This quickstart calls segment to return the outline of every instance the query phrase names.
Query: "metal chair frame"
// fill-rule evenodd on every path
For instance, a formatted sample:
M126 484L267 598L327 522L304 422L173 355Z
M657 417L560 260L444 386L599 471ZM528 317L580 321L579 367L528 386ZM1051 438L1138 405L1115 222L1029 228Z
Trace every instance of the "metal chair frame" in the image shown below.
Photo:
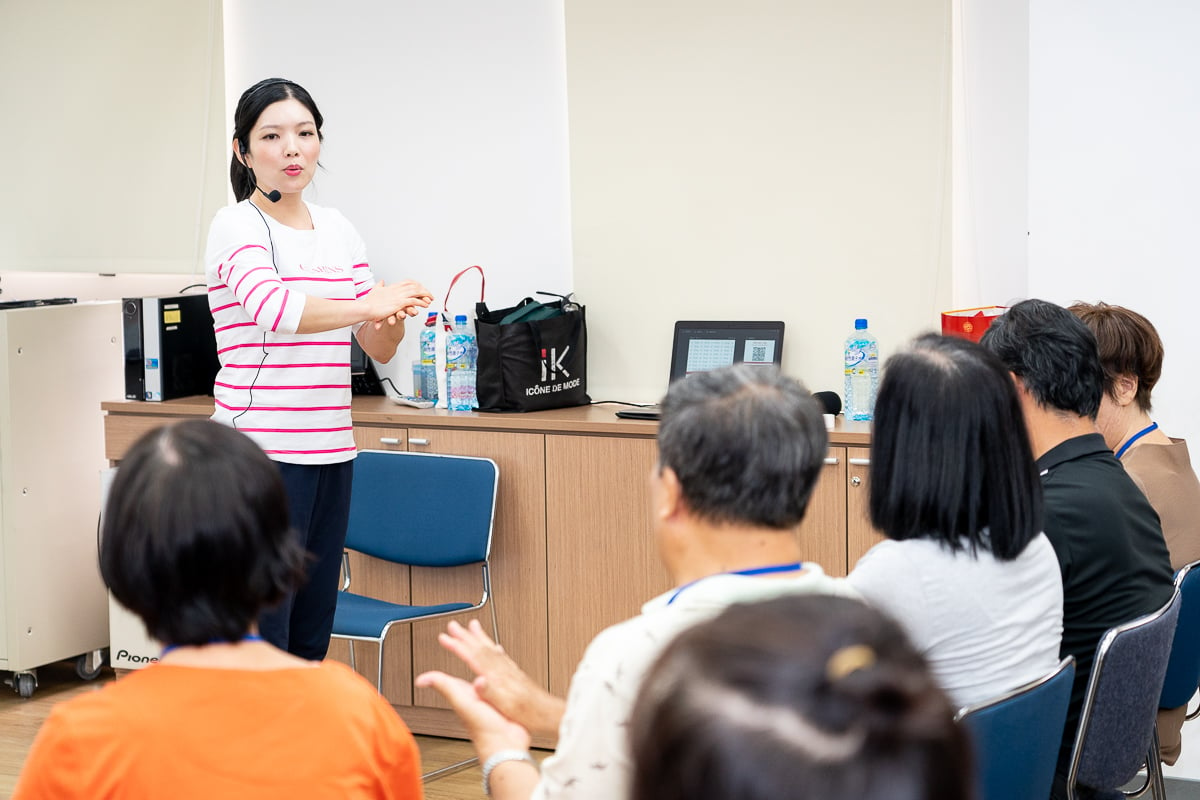
M1170 600L1163 606L1151 613L1109 629L1099 641L1083 704L1072 750L1067 782L1067 795L1070 800L1075 800L1078 796L1076 790L1082 752L1093 714L1098 681L1101 676L1106 657L1114 642L1120 635L1156 622L1179 606L1181 598L1178 588L1173 588ZM1158 757L1159 745L1156 725L1152 717L1148 722L1151 733L1146 762L1146 779L1142 786L1131 792L1122 792L1127 797L1140 797L1149 789L1156 800L1167 800L1161 765ZM1162 691L1160 687L1156 695Z
M1070 687L1074 676L1075 664L1074 656L1068 655L1061 660L1053 670L1033 680L1012 689L1000 695L978 703L962 707L955 715L955 723L969 728L972 717L1015 700L1039 693L1052 685L1060 685L1061 680L1066 682L1063 700L1058 716L1060 720L1058 732L1051 738L1053 743L1048 754L1045 794L1049 794L1053 780L1055 763L1057 758L1058 744L1061 740L1070 696ZM978 788L983 799L993 800L988 791L989 786L985 776L977 773L980 779ZM977 756L975 760L977 768L983 765L984 759L978 756L980 748L978 741L973 741ZM1011 765L1019 768L1025 765Z
M1195 561L1181 567L1175 574L1174 583L1181 593L1184 594L1184 586L1192 572L1196 573L1190 580L1195 581L1200 580L1200 561ZM1167 697L1168 689L1173 686L1172 679L1179 680L1172 670L1187 668L1191 672L1194 665L1176 665L1173 647L1172 661L1169 665L1167 677L1164 684L1164 708L1179 706L1178 697L1173 700ZM1200 685L1200 672L1189 676L1185 675L1184 679L1191 683ZM1200 706L1195 710L1185 716L1185 721L1193 720L1200 715ZM1181 625L1185 614L1193 614L1198 613L1193 609L1187 609L1186 605L1181 610ZM1177 629L1176 637L1196 634ZM1195 698L1195 689L1188 703ZM1188 598L1184 597L1185 605Z

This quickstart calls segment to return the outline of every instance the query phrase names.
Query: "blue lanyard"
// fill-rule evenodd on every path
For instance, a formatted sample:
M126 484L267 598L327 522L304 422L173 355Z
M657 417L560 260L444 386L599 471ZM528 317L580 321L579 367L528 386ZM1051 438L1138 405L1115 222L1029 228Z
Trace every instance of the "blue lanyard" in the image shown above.
M1135 434L1116 452L1115 456L1119 460L1126 451L1139 439L1158 428L1157 422L1153 422L1149 425Z
M719 575L757 576L802 570L804 563L799 561L790 563L773 565L721 573ZM683 592L697 583L713 576L706 576L685 584L677 589L667 601L667 605L671 605Z
M237 640L212 640L206 644L233 644L243 642L248 642L263 641L263 636L255 634L249 634ZM168 645L163 648L162 653L163 656L174 650L178 649L181 645Z

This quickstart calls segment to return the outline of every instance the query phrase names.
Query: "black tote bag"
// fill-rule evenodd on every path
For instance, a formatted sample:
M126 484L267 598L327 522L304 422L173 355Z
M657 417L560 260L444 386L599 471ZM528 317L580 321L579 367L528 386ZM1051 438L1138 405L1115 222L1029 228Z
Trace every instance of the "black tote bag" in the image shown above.
M478 351L476 392L480 412L525 412L588 404L586 369L587 342L585 312L583 306L562 300L549 303L537 303L530 297L513 307L492 311L482 302L477 305L476 328ZM503 322L506 318L518 321Z

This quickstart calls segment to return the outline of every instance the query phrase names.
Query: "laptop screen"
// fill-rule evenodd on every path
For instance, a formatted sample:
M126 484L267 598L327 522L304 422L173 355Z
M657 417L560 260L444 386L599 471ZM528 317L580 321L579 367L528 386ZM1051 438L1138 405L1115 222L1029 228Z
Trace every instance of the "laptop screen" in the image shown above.
M739 363L777 366L781 365L784 329L783 321L679 321L675 323L670 378L671 382L693 372L699 372Z

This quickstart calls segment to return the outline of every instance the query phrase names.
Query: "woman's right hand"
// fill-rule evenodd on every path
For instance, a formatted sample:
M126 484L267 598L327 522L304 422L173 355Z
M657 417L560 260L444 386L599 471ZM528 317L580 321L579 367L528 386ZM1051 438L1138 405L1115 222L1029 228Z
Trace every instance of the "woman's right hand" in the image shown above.
M421 308L429 307L434 297L424 286L415 281L406 280L393 284L387 284L381 280L370 289L363 299L367 306L366 321L383 320L394 315L401 315L405 317L415 316Z

